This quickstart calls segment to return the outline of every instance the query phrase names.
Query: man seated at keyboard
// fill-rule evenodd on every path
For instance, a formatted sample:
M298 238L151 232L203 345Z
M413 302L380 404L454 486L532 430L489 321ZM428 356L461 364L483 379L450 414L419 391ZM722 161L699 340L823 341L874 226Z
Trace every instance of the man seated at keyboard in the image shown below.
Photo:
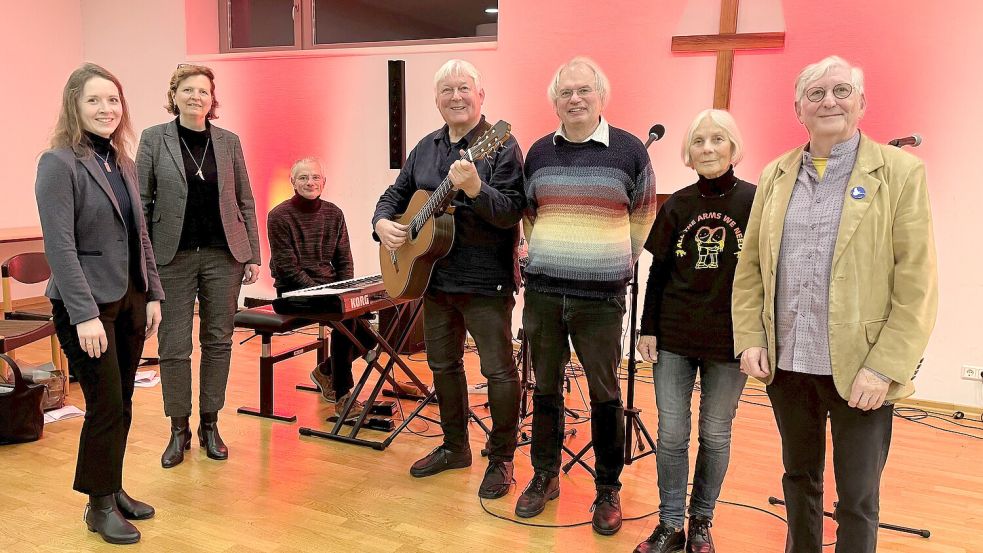
M354 267L344 214L338 206L320 198L324 185L322 166L318 159L309 157L295 161L290 172L290 178L295 194L271 210L268 217L268 234L271 250L271 270L277 294L353 278ZM354 344L340 331L332 330L330 344L330 358L311 371L311 379L320 389L324 400L336 403L338 411L347 403L353 385L352 364L356 354ZM374 337L352 319L342 322L364 346L371 348L376 344ZM363 405L356 400L349 412L349 417L356 417L363 411Z

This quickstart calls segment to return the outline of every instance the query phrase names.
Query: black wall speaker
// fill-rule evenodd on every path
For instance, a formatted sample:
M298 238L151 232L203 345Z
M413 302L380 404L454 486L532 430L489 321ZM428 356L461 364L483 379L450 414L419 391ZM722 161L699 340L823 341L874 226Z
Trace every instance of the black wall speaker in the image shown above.
M388 60L388 103L389 125L389 156L391 169L401 169L405 160L405 60Z

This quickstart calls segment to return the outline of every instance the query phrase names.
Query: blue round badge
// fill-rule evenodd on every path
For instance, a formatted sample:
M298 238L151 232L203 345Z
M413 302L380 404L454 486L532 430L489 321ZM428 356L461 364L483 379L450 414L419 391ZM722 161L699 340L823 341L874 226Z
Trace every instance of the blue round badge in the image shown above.
M853 199L858 200L862 199L866 196L865 188L858 186L851 188L850 194Z

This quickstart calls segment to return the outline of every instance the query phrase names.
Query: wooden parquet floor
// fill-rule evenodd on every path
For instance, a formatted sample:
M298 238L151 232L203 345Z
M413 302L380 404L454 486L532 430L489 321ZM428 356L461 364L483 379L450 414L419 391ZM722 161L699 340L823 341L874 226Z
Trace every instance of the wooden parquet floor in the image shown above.
M163 417L160 388L137 389L123 482L129 493L156 506L157 518L137 523L144 538L128 550L172 552L465 552L630 551L657 526L657 515L629 522L613 537L596 536L588 526L561 529L524 526L485 514L476 494L486 463L477 455L484 438L472 423L473 467L418 480L407 474L411 463L439 444L438 428L417 419L409 427L419 434L403 433L385 452L297 435L300 425L328 429L324 419L334 411L318 394L294 390L294 384L308 381L314 354L303 355L277 365L277 407L298 414L298 423L289 424L235 414L237 406L258 404L258 339L239 345L248 335L237 332L227 404L220 417L220 427L231 453L227 462L208 460L195 441L183 464L165 471L158 460L167 439L169 422ZM879 552L983 552L983 443L896 419L893 446L883 481L881 521L932 530L930 540L882 529ZM81 418L48 425L40 442L0 447L0 552L116 550L86 529L81 519L85 498L71 490ZM768 506L767 497L781 495L781 461L777 430L769 408L745 403L740 407L735 425L731 465L720 499L752 505L782 515L782 508ZM719 503L713 529L718 552L783 552L785 527L779 519L748 509ZM589 521L593 490L591 477L581 468L561 477L561 497L530 523L553 525ZM655 458L651 455L624 469L622 499L625 516L643 515L658 509ZM484 502L489 511L511 518L515 500L532 474L526 446L516 456L517 489L503 499ZM636 396L646 424L654 436L657 419L651 384L639 382ZM589 438L589 426L584 423L569 444L576 450ZM18 352L22 358L41 360L45 354L44 344ZM296 335L274 339L274 350L310 337ZM479 381L476 356L468 353L467 364L473 383ZM831 468L827 470L827 510L834 500ZM835 540L835 523L826 520L826 542ZM583 407L575 384L568 405ZM71 403L84 407L80 390L74 387ZM412 364L429 381L425 361ZM472 404L483 402L486 396L472 395ZM157 343L149 342L147 354L154 352ZM694 433L691 460L695 457L696 438Z

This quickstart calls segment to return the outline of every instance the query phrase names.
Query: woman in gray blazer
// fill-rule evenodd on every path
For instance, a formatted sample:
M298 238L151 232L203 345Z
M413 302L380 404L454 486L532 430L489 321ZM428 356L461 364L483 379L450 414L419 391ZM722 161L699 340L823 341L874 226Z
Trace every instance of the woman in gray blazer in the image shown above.
M61 113L49 149L40 157L36 185L37 201L51 275L46 292L53 306L53 320L62 348L85 396L87 410L81 433L74 489L90 496L84 517L88 530L99 533L105 541L116 544L136 543L141 533L128 521L152 518L155 510L148 504L132 499L122 488L122 470L127 434L131 423L134 377L146 338L154 334L161 319L160 301L164 298L136 186L135 166L126 151L127 139L132 138L127 107L119 81L104 68L87 63L72 73L64 88Z
M167 95L167 110L177 117L173 121L148 128L142 133L137 158L143 211L150 222L150 234L163 288L167 294L159 340L159 350L165 414L171 419L171 436L160 462L165 469L181 463L190 444L192 326L196 298L199 305L199 341L201 346L198 438L210 459L226 460L229 452L218 431L217 414L223 408L230 366L234 316L241 285L254 283L259 275L260 253L254 203L238 136L211 124L217 105L213 72L205 66L182 64L173 73Z

